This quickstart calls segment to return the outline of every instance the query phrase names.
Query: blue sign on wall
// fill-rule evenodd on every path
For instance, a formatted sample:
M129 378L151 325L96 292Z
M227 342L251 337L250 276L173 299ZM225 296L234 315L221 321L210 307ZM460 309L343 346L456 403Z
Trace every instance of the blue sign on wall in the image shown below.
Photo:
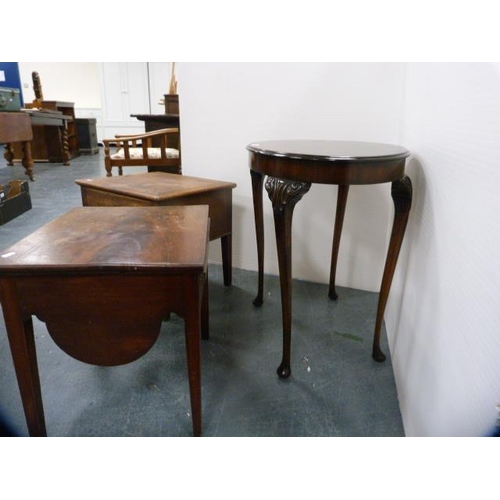
M0 62L0 87L14 88L19 90L19 94L21 103L21 107L24 107L23 97L22 92L20 75L19 66L17 62Z

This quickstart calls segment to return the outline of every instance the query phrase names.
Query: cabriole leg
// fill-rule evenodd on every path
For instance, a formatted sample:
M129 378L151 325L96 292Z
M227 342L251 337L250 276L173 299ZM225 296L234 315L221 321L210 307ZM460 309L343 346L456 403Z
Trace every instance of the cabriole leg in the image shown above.
M388 297L398 258L406 228L412 201L412 184L410 178L405 175L402 178L392 183L391 194L394 202L395 210L394 221L383 275L379 297L372 356L375 361L382 362L387 358L380 348L380 338L382 325Z
M280 278L283 330L283 359L277 371L280 378L288 378L291 373L291 319L292 294L291 253L291 238L293 210L296 204L310 188L310 183L291 181L276 178L268 177L265 186L273 206Z

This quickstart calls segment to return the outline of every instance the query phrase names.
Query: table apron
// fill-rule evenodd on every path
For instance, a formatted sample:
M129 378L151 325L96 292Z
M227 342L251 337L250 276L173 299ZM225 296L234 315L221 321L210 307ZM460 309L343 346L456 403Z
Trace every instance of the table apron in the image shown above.
M405 159L389 160L375 160L361 161L345 160L326 161L297 159L265 155L250 152L250 169L259 173L273 177L311 183L328 184L357 185L375 184L393 182L403 177L405 166Z
M162 320L172 311L184 318L190 308L198 309L198 301L187 294L189 287L200 285L206 277L204 273L190 276L141 276L25 277L0 279L0 295L3 301L13 300L18 303L24 322L33 314L44 322L51 337L64 352L76 359L93 365L110 366L128 363L144 355L154 344L160 331ZM14 284L15 296L3 296L5 279Z

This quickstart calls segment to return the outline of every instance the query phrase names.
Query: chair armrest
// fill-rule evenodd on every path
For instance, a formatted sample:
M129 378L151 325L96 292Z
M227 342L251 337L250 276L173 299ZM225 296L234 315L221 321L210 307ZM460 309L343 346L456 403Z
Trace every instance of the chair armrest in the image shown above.
M118 135L120 134L115 135L115 139L126 140L139 140L144 138L155 137L165 135L171 133L178 133L180 128L167 128L165 129L161 129L149 132L139 134L125 135ZM113 141L112 139L107 141Z
M159 147L161 148L161 157L166 160L166 154L163 149L167 148L168 141L167 138L168 134L175 134L179 133L179 128L175 127L176 128L168 128L137 134L130 134L126 135L118 134L112 139L105 139L102 141L105 147L105 153L107 156L111 153L109 151L110 145L114 144L118 150L124 149L126 158L129 158L128 150L131 148L142 147L144 158L148 157L147 148L151 147L155 138L157 139Z

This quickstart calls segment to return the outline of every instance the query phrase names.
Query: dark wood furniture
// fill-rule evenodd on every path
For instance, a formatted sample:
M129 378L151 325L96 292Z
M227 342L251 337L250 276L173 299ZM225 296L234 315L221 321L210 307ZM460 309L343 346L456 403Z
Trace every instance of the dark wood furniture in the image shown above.
M58 111L69 118L66 123L67 137L68 161L80 155L79 146L79 139L74 106L73 102L54 101L44 100L41 104L41 108L44 110ZM64 154L57 154L49 158L49 161L54 162L64 162L65 158Z
M127 135L117 135L112 139L103 139L104 148L106 176L111 177L113 167L117 167L120 176L123 175L123 167L129 167L148 166L148 172L159 171L169 173L182 174L181 161L181 152L178 148L178 128L167 128L141 134Z
M173 128L171 127L180 128L180 121L179 114L169 114L132 114L131 116L143 122L145 127L145 131L148 132L165 128Z
M80 154L95 154L99 153L99 147L97 135L97 128L96 126L97 122L96 118L75 118L78 136Z
M13 144L20 143L21 155L21 161L30 180L34 180L34 164L31 151L31 141L33 138L33 134L30 117L26 113L20 112L0 112L0 144L5 144L6 148L4 157L11 166L12 154L11 148Z
M210 240L221 239L224 284L230 286L232 279L232 190L236 187L236 183L165 173L143 173L109 178L83 179L75 180L81 188L83 206L153 206L196 205L200 204L209 206L210 228Z
M268 176L265 183L273 208L278 255L282 303L283 337L283 359L277 371L280 377L285 378L291 374L290 360L291 348L291 279L291 235L293 210L296 204L310 188L311 183L338 184L338 199L333 241L329 291L329 297L334 300L338 297L335 288L335 275L342 228L349 187L354 184L374 184L391 182L395 211L393 227L380 291L373 346L373 358L380 362L386 359L380 348L380 336L384 313L391 284L411 207L412 187L409 177L405 175L405 159L410 155L407 150L398 146L374 143L341 141L299 141L273 141L254 143L247 146L249 150L258 256L258 293L253 305L260 306L263 302L263 267L264 245L262 189L264 177Z
M55 101L42 101L42 109L27 109L25 112L29 114L31 119L33 130L32 155L35 162L41 162L62 163L69 166L71 159L80 155L79 148L79 143L75 117L74 104L69 102ZM22 157L22 151L17 146L12 149L13 156L9 163L10 165L14 161L19 161Z
M206 286L208 230L208 206L190 207L82 207L73 209L1 253L0 266L0 299L30 436L46 436L46 430L36 355L32 314L44 321L52 338L61 349L76 359L99 366L114 366L131 362L145 354L157 340L163 317L173 311L184 318L193 427L194 435L201 436L202 422L200 356L200 336L208 337L208 306L201 303Z
M179 114L179 95L177 94L164 94L164 99L165 113L168 114Z

